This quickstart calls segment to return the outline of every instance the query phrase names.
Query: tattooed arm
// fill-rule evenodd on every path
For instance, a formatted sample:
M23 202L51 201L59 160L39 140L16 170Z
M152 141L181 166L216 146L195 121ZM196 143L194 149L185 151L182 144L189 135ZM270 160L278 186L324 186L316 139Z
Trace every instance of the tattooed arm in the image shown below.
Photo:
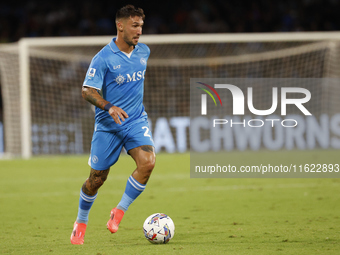
M87 87L83 86L82 91L82 97L89 102L94 105L103 110L104 110L105 105L109 103L108 101L107 101L103 98L100 95L95 88Z
M100 95L95 88L87 87L83 86L82 91L82 97L89 102L99 108L103 110L106 105L110 103L106 100L100 96ZM108 111L111 116L117 124L121 124L120 120L125 121L125 118L129 118L126 112L122 109L116 106L112 106Z

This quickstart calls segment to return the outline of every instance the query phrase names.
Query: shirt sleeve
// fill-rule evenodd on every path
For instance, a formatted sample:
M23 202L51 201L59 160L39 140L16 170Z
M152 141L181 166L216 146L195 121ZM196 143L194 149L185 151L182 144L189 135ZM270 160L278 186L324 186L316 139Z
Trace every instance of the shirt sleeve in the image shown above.
M102 88L104 81L104 77L106 72L107 66L104 60L98 55L96 55L92 60L88 69L86 75L83 85L83 86L87 87L91 87L96 89L98 90L102 90Z
M145 44L143 44L143 48L144 48L147 54L147 58L149 58L150 54L150 48Z

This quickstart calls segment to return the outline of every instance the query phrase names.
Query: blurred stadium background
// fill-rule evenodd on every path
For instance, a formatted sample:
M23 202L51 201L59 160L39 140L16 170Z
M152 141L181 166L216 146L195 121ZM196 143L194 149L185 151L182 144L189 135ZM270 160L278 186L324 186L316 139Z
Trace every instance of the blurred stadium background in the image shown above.
M175 152L186 152L191 146L188 138L189 116L189 78L227 77L250 78L318 78L339 76L337 32L340 26L336 11L339 7L340 1L245 1L202 1L173 1L169 3L160 3L156 5L139 1L131 1L134 5L143 7L146 13L143 42L147 42L152 52L146 73L145 94L145 106L149 114L158 151ZM114 19L116 9L123 5L106 1L95 2L86 1L80 6L72 2L13 1L0 4L0 58L1 76L0 117L0 154L8 156L23 155L26 145L26 155L53 154L81 154L88 153L92 134L93 120L93 112L90 105L81 98L80 88L89 63L94 54L116 34ZM337 90L315 88L312 94L317 95L330 105L325 106L333 115L337 113ZM255 97L257 105L261 105L265 96L260 93ZM25 78L29 91L25 92L22 88ZM26 93L27 102L22 98L22 93ZM34 41L24 42L23 37ZM326 34L314 33L332 31Z
M285 1L281 0L276 1L264 0L253 1L245 0L240 1L234 0L227 1L219 0L210 1L206 0L193 1L189 0L153 3L142 1L125 1L121 2L109 1L82 1L81 5L74 1L43 1L34 0L30 1L1 1L0 6L0 42L4 43L17 41L23 37L111 35L116 33L114 19L117 8L128 3L143 7L146 13L146 20L144 28L144 34L167 34L190 33L229 33L262 32L315 31L331 31L340 29L340 22L338 17L339 1L335 0L289 0Z

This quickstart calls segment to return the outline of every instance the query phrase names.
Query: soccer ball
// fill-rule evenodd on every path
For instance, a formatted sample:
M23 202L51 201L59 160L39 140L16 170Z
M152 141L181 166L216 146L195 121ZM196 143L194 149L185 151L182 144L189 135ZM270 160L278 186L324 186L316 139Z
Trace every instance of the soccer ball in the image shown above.
M166 243L170 241L170 239L172 239L174 235L175 228L174 224L172 220L168 215L161 213L157 213L150 215L145 221L143 225L143 229L146 239L152 243L157 244Z

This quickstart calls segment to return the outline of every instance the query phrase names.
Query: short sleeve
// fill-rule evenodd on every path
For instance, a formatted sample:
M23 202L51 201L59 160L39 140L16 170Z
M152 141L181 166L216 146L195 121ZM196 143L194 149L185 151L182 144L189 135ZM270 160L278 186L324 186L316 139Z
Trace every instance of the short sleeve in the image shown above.
M102 90L103 83L104 81L104 77L106 72L107 66L104 60L97 54L92 60L88 69L86 75L83 85L83 86L87 87L91 87L100 90Z
M150 55L150 49L146 44L145 47L146 45L146 50L149 58Z

